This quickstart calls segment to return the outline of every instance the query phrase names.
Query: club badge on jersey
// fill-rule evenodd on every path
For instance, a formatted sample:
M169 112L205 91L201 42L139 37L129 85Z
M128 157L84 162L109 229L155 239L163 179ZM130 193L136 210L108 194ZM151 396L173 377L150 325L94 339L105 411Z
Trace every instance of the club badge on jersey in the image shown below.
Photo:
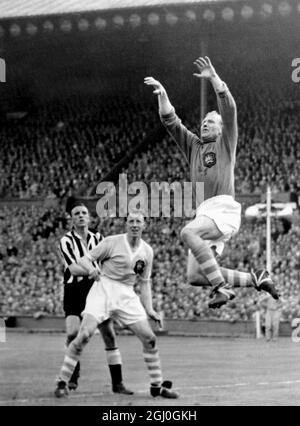
M143 273L145 266L145 262L141 259L137 261L133 269L135 273L135 274L140 275Z
M213 152L208 152L203 155L203 163L205 166L206 167L210 168L216 164L216 154Z

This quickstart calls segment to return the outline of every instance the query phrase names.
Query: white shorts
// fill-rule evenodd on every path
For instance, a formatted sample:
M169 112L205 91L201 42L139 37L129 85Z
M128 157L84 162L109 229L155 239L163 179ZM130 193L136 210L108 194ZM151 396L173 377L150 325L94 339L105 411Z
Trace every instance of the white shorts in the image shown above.
M211 246L215 246L218 254L220 255L224 248L224 242L229 240L233 235L237 233L240 227L241 219L241 204L234 200L232 196L226 195L220 195L208 199L201 203L197 209L195 219L186 226L189 227L198 227L197 220L198 216L206 216L212 219L222 234L222 237L216 240L212 240L208 241Z
M147 315L138 295L134 291L133 287L110 279L104 276L101 276L100 281L96 281L91 288L87 296L85 308L82 314L89 314L96 318L98 325L109 318L113 318L119 321L124 325L130 325L143 320L147 320Z

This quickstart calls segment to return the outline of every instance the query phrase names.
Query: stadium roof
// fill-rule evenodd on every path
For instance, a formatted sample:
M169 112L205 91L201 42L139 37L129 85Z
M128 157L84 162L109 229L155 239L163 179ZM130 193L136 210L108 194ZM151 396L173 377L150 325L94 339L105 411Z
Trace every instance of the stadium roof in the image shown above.
M78 12L97 11L114 9L131 8L168 5L179 4L190 4L213 3L221 2L225 0L83 0L33 0L29 1L19 0L0 0L0 19L26 16L49 15L54 14ZM231 0L236 2L241 0Z

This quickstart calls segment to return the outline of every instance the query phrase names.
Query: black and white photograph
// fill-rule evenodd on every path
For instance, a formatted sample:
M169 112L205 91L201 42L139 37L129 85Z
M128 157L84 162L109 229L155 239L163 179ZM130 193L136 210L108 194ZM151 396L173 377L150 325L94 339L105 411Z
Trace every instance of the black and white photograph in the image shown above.
M92 407L91 422L132 424L153 423L199 423L201 406L300 406L300 0L0 0L0 406Z

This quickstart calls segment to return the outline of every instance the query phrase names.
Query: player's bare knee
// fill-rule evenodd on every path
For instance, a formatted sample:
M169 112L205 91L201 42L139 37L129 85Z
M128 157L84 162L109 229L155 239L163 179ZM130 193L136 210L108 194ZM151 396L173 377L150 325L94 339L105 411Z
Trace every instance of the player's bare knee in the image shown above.
M187 279L189 284L192 285L197 285L201 286L202 284L202 276L193 272L188 272L187 275Z
M74 351L76 355L80 356L82 352L84 346L82 342L82 340L80 334L78 334L76 338L71 342L69 346L72 347L72 351Z
M181 230L181 231L180 235L183 242L186 242L184 243L188 244L191 237L193 237L194 233L194 232L191 228L185 227Z
M103 338L105 345L107 349L111 349L115 347L116 345L116 341L114 335L110 334L106 334Z
M68 332L66 342L67 346L77 337L78 331L79 330L73 330L70 332Z
M188 283L193 286L206 287L211 285L207 279L201 275L190 275L192 276L188 276Z
M103 340L107 349L111 349L115 347L116 347L116 337L114 329L110 320L107 320L99 326L99 330L100 330Z
M90 339L91 335L91 334L88 328L84 327L80 329L80 331L77 338L75 340L76 344L82 345L86 345Z
M147 349L154 349L156 345L156 336L154 334L150 334L146 336L145 336L143 340L144 347Z

